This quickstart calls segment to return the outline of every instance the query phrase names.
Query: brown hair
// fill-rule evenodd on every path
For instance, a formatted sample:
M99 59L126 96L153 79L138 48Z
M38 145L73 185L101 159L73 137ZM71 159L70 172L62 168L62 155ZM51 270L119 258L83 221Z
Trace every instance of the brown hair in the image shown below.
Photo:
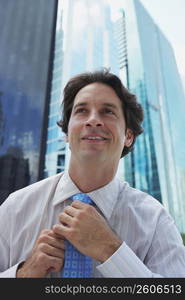
M68 125L70 118L72 110L75 97L79 91L81 89L87 85L91 84L96 82L105 84L113 88L118 97L119 97L122 104L122 108L126 123L126 127L132 130L134 137L132 145L128 147L124 147L121 157L125 156L127 154L135 148L133 146L137 136L143 132L143 128L141 126L144 116L142 106L138 103L135 95L129 92L127 88L123 85L120 79L114 74L110 73L108 69L103 69L103 70L92 72L87 72L79 74L71 78L65 86L63 94L64 96L62 104L62 119L57 122L58 126L62 128L62 130L66 135L68 132Z

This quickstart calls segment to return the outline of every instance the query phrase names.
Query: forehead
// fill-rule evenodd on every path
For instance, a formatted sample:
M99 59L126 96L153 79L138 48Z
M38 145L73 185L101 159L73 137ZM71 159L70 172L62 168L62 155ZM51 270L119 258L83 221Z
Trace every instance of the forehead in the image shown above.
M85 102L92 101L98 101L100 104L102 100L103 101L104 101L116 104L117 103L120 107L121 105L121 101L119 97L117 95L113 88L105 84L101 83L93 83L87 85L81 89L80 90L76 95L75 99L74 100L74 104L78 103L82 101L87 101Z

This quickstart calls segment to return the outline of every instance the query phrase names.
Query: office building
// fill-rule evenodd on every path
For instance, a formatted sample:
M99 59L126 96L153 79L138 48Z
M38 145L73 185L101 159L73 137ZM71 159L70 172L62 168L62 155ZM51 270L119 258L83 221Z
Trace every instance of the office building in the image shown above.
M123 3L123 8L121 15L115 26L119 44L120 76L129 88L132 91L137 95L139 102L143 105L145 112L145 120L143 124L145 133L139 137L135 147L135 151L124 160L126 167L125 177L134 186L148 192L156 197L169 211L174 218L178 227L181 232L185 232L185 213L183 201L185 193L184 186L182 180L185 168L184 160L185 154L185 134L183 128L183 115L185 112L185 100L182 85L178 71L172 47L164 35L140 2L141 1L125 0Z
M113 73L119 74L119 69L116 44L114 37L113 26L110 15L110 7L104 4L104 2L97 0L92 1L90 0L67 0L65 2L65 10L62 6L62 12L59 11L57 19L58 25L58 29L56 32L56 39L54 63L53 73L54 72L50 103L50 109L48 126L47 147L45 161L45 177L50 176L62 171L66 168L68 168L70 153L68 146L65 142L65 137L62 133L60 128L56 124L56 122L60 117L59 113L62 100L62 91L69 78L79 73L93 70L105 67L110 67ZM61 41L63 41L63 46L61 47Z
M5 1L0 1L0 43L1 47L0 64L0 202L2 203L10 193L40 179L41 175L39 169L42 169L44 146L43 139L46 128L49 86L52 63L52 58L55 27L57 6L57 1L43 0L9 0Z
M64 171L66 146L65 139L64 135L59 127L58 128L57 122L59 119L61 107L62 89L63 60L63 26L62 28L63 20L63 16L62 1L58 0L57 15L55 36L54 52L53 59L53 65L51 81L51 86L49 104L49 110L47 127L46 148L44 170L43 176L45 177L51 176L57 173Z

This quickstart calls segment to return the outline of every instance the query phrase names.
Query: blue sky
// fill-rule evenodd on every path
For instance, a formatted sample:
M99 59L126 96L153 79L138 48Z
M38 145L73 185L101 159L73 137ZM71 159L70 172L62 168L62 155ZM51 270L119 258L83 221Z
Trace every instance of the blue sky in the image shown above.
M185 0L140 0L147 10L155 22L160 28L170 42L174 50L178 68L183 82L184 88L185 90ZM121 3L125 0L107 0L115 11L116 7L117 8L121 7Z

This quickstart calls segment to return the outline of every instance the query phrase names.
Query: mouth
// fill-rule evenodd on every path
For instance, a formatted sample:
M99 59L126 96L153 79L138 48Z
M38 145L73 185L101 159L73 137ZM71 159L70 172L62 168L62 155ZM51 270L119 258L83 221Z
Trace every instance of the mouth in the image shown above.
M103 142L108 140L109 139L99 136L85 136L87 137L83 137L82 140L84 140L88 142L93 142L91 143L95 142L93 143L98 142Z

